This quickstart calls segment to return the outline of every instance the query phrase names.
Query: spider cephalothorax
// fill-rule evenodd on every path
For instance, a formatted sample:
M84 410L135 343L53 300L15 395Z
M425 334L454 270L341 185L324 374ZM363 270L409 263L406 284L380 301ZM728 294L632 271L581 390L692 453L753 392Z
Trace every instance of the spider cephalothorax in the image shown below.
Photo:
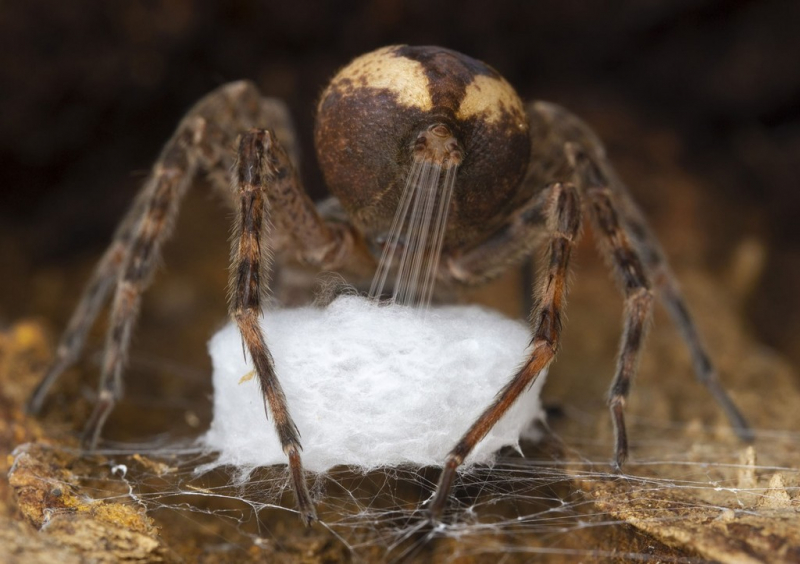
M559 347L570 259L585 214L591 219L601 250L612 264L625 299L624 325L617 366L608 400L616 435L614 463L619 468L628 454L623 410L645 336L654 296L658 295L687 342L698 378L705 384L743 438L751 436L746 422L722 388L658 243L642 215L611 167L596 136L581 120L559 106L538 101L523 105L510 85L490 66L450 50L437 47L391 46L359 57L337 74L323 93L317 109L316 146L324 177L336 199L317 208L305 193L290 157L295 154L293 128L283 103L262 97L250 82L226 84L199 101L180 122L94 273L63 336L54 361L30 401L30 411L39 411L50 386L78 357L90 327L110 293L115 289L97 404L84 434L88 446L94 448L106 419L122 392L122 374L142 293L149 282L160 249L177 214L181 197L200 173L238 209L232 255L230 311L254 365L268 410L286 453L300 514L309 523L316 515L305 483L298 430L294 425L259 322L271 254L279 260L295 260L322 270L340 270L357 283L373 277L372 296L381 297L394 285L393 299L411 303L429 303L434 282L465 285L482 283L528 257L538 245L547 248L547 259L532 293L535 306L530 315L532 340L523 364L447 456L430 515L441 514L458 466L514 401L552 361ZM397 271L394 284L388 274Z

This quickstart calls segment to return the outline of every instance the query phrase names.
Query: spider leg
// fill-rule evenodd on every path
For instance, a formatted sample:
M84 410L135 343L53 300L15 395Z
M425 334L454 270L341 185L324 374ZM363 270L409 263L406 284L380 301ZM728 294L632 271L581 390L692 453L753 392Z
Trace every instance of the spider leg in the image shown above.
M719 380L718 374L712 362L688 308L677 281L656 238L650 229L643 215L626 191L620 191L615 194L620 204L620 211L628 232L643 261L661 301L678 329L690 352L696 377L706 387L723 410L740 439L748 441L754 438L753 432L745 418L734 403Z
M254 115L265 112L259 108L260 97L254 86L245 81L224 85L199 101L187 114L162 152L150 175L120 225L85 289L60 341L52 364L32 394L27 407L32 414L40 411L49 390L63 372L76 361L84 345L88 332L115 285L119 288L124 278L127 289L133 283L144 289L160 245L167 236L170 219L176 213L168 202L162 211L158 203L183 190L195 173L195 163L202 162L203 168L210 169L225 155L228 142L220 133L221 128L213 128L213 134L206 135L207 117L233 123L234 129L241 130L249 126ZM116 375L124 361L129 336L125 335L135 321L135 313L123 320L122 306L137 308L138 297L127 305L118 291L111 311L117 311L116 336L112 339L111 331L108 338L110 354L106 354L103 381L99 394L100 401L88 429L90 447L95 444L103 423L114 404L114 397L121 393L120 374ZM165 222L159 218L163 210L169 212ZM137 274L132 271L139 267L143 269ZM131 260L133 252L140 253Z
M625 237L603 235L603 226L598 225L601 247L615 265L623 287L634 278L649 281L670 314L690 350L696 375L722 407L740 439L751 440L753 435L746 421L721 385L677 284L657 241L651 232L644 217L609 163L602 143L587 124L567 110L554 104L539 101L531 103L527 108L532 131L536 132L532 149L531 174L541 185L542 179L578 177L577 185L583 190L592 190L595 195L586 202L597 225L600 214L611 223L604 226ZM634 264L628 260L633 254L637 258ZM567 147L567 158L565 163L563 147ZM625 352L624 347L619 360L624 360ZM625 270L633 266L635 271ZM624 378L618 382L623 386Z
M447 456L434 498L429 510L431 519L435 520L439 518L444 509L457 469L477 444L482 439L520 395L529 387L553 359L557 351L562 327L562 314L565 304L570 254L578 237L581 223L581 205L577 190L570 184L555 183L546 188L547 202L544 211L547 231L550 235L548 266L536 289L534 301L538 306L531 315L532 331L533 336L529 358L498 395L492 404L482 413Z
M141 294L149 284L161 246L168 237L178 212L180 201L198 169L198 160L194 152L187 149L196 145L203 133L205 120L199 117L189 117L182 122L173 138L165 147L148 180L142 190L142 214L132 231L126 256L120 270L110 316L110 323L101 370L101 375L97 402L84 430L84 443L91 449L95 448L104 423L123 393L122 375L128 352L132 330L138 316Z
M167 239L179 209L181 199L198 173L203 171L214 188L225 194L226 200L238 208L240 221L233 249L231 311L258 371L263 392L289 461L300 513L308 524L315 516L301 466L299 435L287 412L286 403L272 367L272 360L256 320L260 312L260 292L266 288L268 266L261 253L268 248L259 239L273 223L280 236L269 243L280 251L295 250L298 261L325 269L341 267L352 272L373 272L376 263L363 239L351 224L340 221L324 222L303 190L284 147L295 150L293 129L285 106L277 100L261 97L255 85L244 81L225 84L196 103L183 119L154 166L137 199L100 262L63 337L53 366L41 381L29 404L32 412L39 409L49 388L79 354L87 333L112 288L116 283L97 402L84 432L84 444L94 449L104 424L122 393L122 374L143 291L149 285L162 243ZM257 124L270 125L270 132L254 130L242 137L237 162L230 158L236 132L246 131ZM237 190L233 194L228 173L233 168L237 177ZM283 146L273 137L273 130L281 139Z
M257 122L273 125L291 149L295 146L291 124L284 106L275 100L262 98L256 87L249 82L241 81L224 85L198 101L181 122L172 138L166 145L132 206L118 228L110 245L99 262L79 302L61 339L52 364L34 391L28 403L28 409L32 414L40 411L49 390L63 372L77 361L89 330L115 285L117 289L111 311L112 323L108 335L97 406L86 428L85 441L91 449L95 446L104 422L122 391L121 377L130 338L130 331L135 324L140 294L147 287L161 245L167 237L181 197L196 174L202 169L216 187L223 185L227 201L231 201L229 171L233 163L230 149L234 144L236 132L245 130Z
M546 234L547 211L551 198L547 189L537 193L528 201L522 205L494 232L476 247L463 252L453 252L443 260L444 270L440 275L445 281L466 286L475 286L488 282L503 273L512 265L527 260L535 250L540 247ZM532 264L527 261L527 265L531 272L530 283L525 290L528 294L533 285ZM532 308L524 312L526 316Z
M626 320L616 375L610 391L609 400L616 431L615 463L618 468L627 457L627 442L624 425L623 408L630 386L630 379L635 371L651 307L650 283L654 286L689 348L698 380L705 385L726 414L738 436L744 440L752 440L753 434L747 422L720 383L673 275L655 238L650 232L645 220L619 182L613 183L606 178L598 165L576 145L568 143L567 153L575 169L590 206L591 214L600 237L600 249L611 259L626 296Z
M141 218L143 211L142 199L137 199L115 234L111 244L96 267L90 280L85 289L62 337L56 350L55 357L47 372L35 389L27 405L28 413L35 414L40 411L49 390L62 373L75 363L83 347L90 328L108 298L111 289L117 279L126 257L133 229Z
M275 215L289 213L302 224L305 218L316 229L308 236L320 252L317 258L323 262L331 252L338 253L341 243L316 214L314 206L300 186L299 181L288 158L272 132L264 130L252 130L241 137L238 162L235 168L236 189L239 199L239 212L233 240L230 291L230 314L239 328L245 346L255 366L265 403L265 408L271 415L283 449L289 459L289 466L298 508L302 519L307 525L317 518L306 484L300 454L301 448L299 432L289 413L286 399L274 370L274 364L259 323L262 312L261 300L269 270L269 243Z
M598 167L576 144L567 143L566 150L568 157L576 172L578 180L587 203L601 252L608 258L614 268L617 280L625 297L624 324L616 370L609 393L608 400L615 432L615 451L614 464L618 470L628 457L628 443L624 415L624 407L638 364L652 311L653 294L649 278L638 252L634 247L620 217L618 205L606 179Z

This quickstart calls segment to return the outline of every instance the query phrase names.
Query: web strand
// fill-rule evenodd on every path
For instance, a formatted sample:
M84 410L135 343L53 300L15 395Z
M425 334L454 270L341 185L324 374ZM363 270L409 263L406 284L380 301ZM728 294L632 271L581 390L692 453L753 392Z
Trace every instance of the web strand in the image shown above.
M391 291L391 300L396 303L424 309L429 307L433 297L437 273L444 244L448 214L458 166L448 163L440 164L418 159L413 164L408 174L369 294L372 299L380 299L386 292ZM393 274L394 283L387 289L387 282Z

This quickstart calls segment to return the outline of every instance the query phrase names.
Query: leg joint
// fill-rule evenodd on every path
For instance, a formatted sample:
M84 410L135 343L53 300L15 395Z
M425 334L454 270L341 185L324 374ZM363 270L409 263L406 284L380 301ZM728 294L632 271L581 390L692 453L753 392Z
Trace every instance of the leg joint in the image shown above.
M457 451L465 450L463 443L459 443L451 453L449 453L446 459L445 464L445 468L454 469L458 467L463 463L465 455L464 455Z
M654 299L654 294L648 285L645 286L638 286L628 294L627 299L632 305L638 309L650 309Z

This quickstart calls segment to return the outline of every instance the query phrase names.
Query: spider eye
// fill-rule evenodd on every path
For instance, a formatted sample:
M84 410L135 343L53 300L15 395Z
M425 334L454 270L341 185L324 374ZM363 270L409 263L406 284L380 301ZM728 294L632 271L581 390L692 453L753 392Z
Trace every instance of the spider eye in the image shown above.
M451 134L449 128L443 124L436 124L430 128L430 131L440 138L448 138Z

